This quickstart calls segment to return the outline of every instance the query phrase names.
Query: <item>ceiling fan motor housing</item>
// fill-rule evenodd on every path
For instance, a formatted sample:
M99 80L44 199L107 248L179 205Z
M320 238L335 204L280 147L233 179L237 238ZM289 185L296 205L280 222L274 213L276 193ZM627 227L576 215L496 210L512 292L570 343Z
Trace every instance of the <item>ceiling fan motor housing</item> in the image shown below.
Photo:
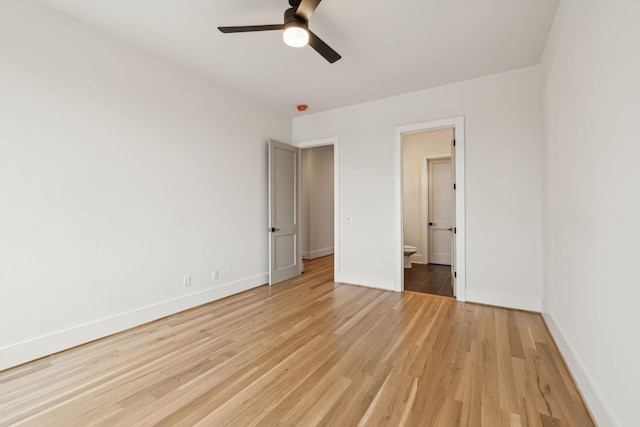
M284 13L284 23L285 29L289 27L294 26L306 29L308 29L308 21L301 17L297 15L294 8L288 8Z

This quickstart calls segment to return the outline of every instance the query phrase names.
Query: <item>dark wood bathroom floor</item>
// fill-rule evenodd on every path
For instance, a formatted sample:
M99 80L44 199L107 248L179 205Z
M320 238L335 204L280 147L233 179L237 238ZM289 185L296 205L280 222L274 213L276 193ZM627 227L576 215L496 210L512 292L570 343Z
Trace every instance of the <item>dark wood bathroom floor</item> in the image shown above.
M451 278L451 267L447 265L426 264L428 265L413 263L411 269L404 268L404 290L453 297Z

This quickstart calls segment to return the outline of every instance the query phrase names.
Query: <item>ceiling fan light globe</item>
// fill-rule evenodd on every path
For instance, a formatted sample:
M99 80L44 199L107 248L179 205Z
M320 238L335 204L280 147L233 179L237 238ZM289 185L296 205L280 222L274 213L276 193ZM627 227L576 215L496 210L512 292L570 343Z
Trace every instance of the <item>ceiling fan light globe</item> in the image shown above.
M302 47L308 44L309 39L309 35L306 29L296 26L289 26L284 30L283 35L283 39L285 43L289 46L294 47Z

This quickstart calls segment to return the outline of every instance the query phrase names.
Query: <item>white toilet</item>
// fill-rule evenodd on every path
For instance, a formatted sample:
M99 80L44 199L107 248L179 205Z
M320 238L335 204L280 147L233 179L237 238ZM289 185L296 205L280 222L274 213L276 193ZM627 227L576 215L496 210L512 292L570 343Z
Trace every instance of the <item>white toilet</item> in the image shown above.
M412 255L417 252L417 248L413 246L408 245L404 245L404 268L412 268L410 257Z

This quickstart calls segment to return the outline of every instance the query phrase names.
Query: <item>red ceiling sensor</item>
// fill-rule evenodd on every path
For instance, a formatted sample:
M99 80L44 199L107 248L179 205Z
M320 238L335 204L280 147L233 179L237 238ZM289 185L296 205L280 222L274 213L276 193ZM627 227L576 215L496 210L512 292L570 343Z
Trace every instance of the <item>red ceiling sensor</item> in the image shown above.
M302 104L297 106L298 111L302 112L304 111L309 107L306 105Z

